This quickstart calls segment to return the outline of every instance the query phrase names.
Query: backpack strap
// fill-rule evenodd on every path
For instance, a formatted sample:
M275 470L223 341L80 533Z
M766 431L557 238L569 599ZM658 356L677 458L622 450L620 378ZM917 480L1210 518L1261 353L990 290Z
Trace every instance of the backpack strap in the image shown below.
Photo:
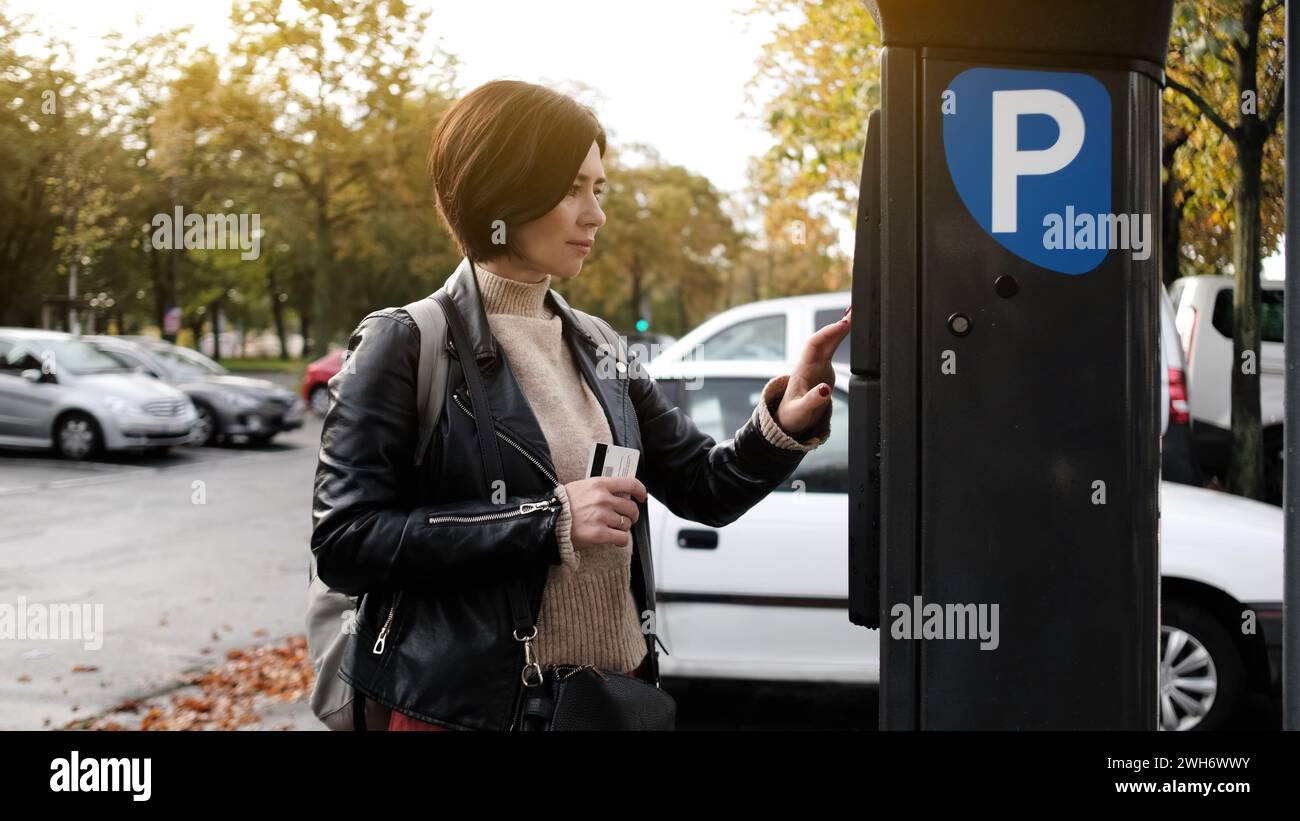
M417 467L423 464L433 433L437 426L443 406L448 367L448 359L446 347L447 333L446 317L441 305L431 295L404 306L404 310L415 320L420 332L420 351L417 372L418 427L417 447L414 463Z
M627 365L627 352L624 341L607 322L582 311L570 308L571 313L578 321L579 327L586 331L588 335L599 344L602 341L609 346L615 357L616 361Z

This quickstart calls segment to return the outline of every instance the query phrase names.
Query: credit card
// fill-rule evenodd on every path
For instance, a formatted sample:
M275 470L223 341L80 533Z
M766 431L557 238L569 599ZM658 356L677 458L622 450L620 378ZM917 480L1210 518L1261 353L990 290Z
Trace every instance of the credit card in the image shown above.
M589 457L587 477L635 477L639 458L639 450L597 442L593 444Z

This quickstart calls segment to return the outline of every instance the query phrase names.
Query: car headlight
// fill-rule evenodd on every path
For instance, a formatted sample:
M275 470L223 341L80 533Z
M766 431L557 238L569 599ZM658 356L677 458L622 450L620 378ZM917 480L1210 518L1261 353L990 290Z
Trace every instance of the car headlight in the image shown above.
M219 396L223 402L236 408L247 410L255 408L261 404L259 400L246 394L233 392L222 392Z
M141 416L146 414L143 408L136 403L118 396L106 396L102 398L102 402L107 409L116 415L120 415Z

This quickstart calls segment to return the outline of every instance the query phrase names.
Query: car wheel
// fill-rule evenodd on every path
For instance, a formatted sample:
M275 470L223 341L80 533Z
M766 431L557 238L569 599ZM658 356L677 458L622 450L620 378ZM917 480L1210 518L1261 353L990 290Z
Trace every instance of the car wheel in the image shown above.
M214 414L206 405L196 403L197 419L193 428L192 438L189 444L196 447L201 447L211 444L216 437L217 427Z
M71 460L83 460L96 455L102 447L103 441L98 425L92 417L84 413L77 412L66 415L59 421L55 431L55 447L63 458Z
M322 384L317 386L310 391L309 396L309 404L314 414L323 419L328 411L330 404L330 394L327 386Z
M1162 606L1161 642L1159 672L1159 729L1209 731L1225 729L1233 724L1244 697L1245 683L1244 665L1239 652L1229 633L1217 619L1200 607L1177 601L1167 601Z

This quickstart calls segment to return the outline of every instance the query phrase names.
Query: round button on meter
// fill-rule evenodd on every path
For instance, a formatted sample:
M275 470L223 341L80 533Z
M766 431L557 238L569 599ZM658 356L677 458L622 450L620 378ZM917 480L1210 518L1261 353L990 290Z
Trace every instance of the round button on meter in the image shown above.
M958 312L951 315L948 319L947 324L950 332L959 337L967 335L971 331L972 322L966 314Z

